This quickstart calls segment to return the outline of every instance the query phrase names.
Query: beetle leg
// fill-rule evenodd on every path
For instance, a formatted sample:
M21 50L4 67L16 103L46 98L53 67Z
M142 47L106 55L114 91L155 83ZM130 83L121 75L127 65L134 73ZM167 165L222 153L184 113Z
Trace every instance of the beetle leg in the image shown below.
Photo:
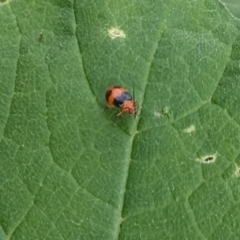
M120 112L115 116L119 117L122 113L123 115L123 111Z

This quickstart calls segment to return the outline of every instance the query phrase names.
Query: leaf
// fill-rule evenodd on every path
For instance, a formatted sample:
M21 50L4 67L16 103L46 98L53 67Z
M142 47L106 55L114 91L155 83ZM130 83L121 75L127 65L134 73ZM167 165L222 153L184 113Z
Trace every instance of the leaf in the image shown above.
M216 0L143 1L96 1L90 0L74 1L22 1L16 0L0 3L0 52L1 56L0 67L0 165L0 239L74 239L152 239L239 239L239 207L240 191L239 187L240 105L239 65L240 51L239 22L231 16L224 6ZM134 86L136 98L140 105L139 116L135 119L131 116L121 116L114 125L116 110L104 110L105 102L104 95L106 88L113 84L119 84L132 91Z
M235 17L240 18L240 6L238 1L236 0L224 0L223 2L225 3L227 8L229 8L230 11Z

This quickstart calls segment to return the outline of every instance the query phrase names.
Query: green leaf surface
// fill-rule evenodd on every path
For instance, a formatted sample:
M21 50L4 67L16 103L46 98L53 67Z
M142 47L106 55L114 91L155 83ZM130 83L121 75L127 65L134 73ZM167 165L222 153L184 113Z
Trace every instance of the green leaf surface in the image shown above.
M239 19L240 19L240 2L237 0L223 0L222 2L226 4L226 6L230 11L233 15Z
M182 0L127 0L105 1L83 0L79 1L63 0L40 1L14 0L0 3L0 165L0 240L38 239L97 240L130 240L187 239L191 240L240 239L240 89L240 24L221 3L215 0L200 0L196 1ZM140 105L139 114L136 119L131 116L121 116L114 125L117 109L104 109L106 88L114 84L119 84L132 91L134 86L135 96Z

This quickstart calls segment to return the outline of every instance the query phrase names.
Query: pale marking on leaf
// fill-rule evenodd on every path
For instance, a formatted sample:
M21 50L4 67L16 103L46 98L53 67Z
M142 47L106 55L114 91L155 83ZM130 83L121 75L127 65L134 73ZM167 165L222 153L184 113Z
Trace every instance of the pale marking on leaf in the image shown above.
M126 35L123 30L122 30L118 28L113 27L109 29L108 32L111 39L120 38L126 38Z
M154 115L155 117L159 117L159 119L162 115L161 112L157 111L154 111Z
M236 169L235 174L238 179L240 176L240 167L236 164L235 163Z
M159 118L166 115L167 116L169 117L170 113L170 107L164 106L166 107L162 108L162 110L158 111L159 110L154 111L153 115L156 117L160 117Z
M190 125L190 126L184 129L183 131L187 133L191 134L191 133L196 131L195 125Z
M202 157L197 159L197 161L201 162L202 163L209 164L210 163L214 163L215 162L217 157L217 153L213 154L206 155Z
M0 1L0 6L2 6L10 2L10 0L5 0L7 1Z

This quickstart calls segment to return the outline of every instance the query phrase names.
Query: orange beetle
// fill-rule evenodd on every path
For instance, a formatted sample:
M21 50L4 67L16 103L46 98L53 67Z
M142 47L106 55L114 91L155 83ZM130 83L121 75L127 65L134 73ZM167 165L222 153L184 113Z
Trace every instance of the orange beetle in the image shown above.
M135 116L136 116L137 112L137 108L138 106L137 101L135 101L126 89L120 86L112 86L108 88L105 94L105 97L107 102L107 106L110 107L114 107L121 108L121 111L116 115L119 116L124 113L127 114L131 114Z

